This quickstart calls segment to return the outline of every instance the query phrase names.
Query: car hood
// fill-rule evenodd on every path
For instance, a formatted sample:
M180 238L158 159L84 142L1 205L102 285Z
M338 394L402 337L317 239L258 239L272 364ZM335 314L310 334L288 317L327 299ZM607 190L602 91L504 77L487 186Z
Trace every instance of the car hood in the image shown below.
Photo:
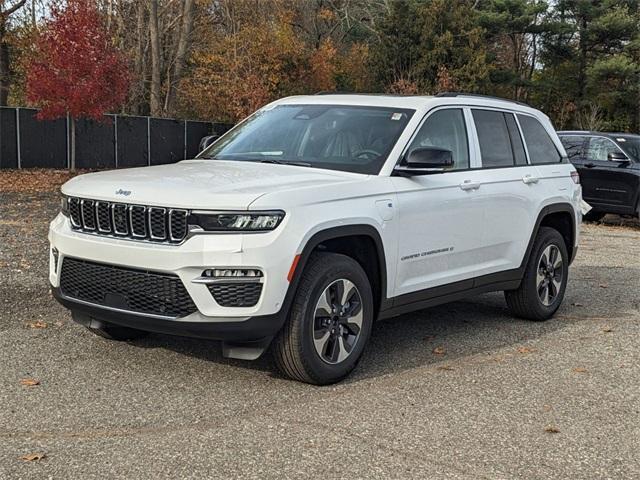
M63 185L62 194L99 200L192 209L246 209L258 198L268 193L331 184L353 180L357 174L295 166L239 161L201 160L185 160L174 164L108 171L85 174L74 178Z

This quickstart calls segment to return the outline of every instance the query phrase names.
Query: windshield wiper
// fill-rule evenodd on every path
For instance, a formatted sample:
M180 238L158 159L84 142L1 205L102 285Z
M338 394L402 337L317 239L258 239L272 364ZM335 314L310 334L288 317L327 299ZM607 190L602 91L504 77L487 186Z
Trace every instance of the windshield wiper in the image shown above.
M263 159L259 160L261 164L262 163L280 164L285 165L291 165L298 166L309 167L313 166L309 163L305 162L291 161L287 160L283 160L268 158L270 159Z

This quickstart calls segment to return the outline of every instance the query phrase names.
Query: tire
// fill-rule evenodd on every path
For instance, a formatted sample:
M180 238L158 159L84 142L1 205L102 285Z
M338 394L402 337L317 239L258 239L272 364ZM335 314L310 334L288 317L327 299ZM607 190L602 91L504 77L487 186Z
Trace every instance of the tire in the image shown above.
M588 213L583 216L583 220L586 221L593 222L597 222L601 220L606 214L607 213L603 212L591 210Z
M276 364L283 374L298 381L318 385L332 384L345 378L356 366L370 337L373 320L373 294L367 275L359 264L348 256L332 253L314 253L305 268L293 301L287 322L274 341L272 350ZM332 306L338 311L332 316L330 310Z
M552 317L562 303L568 279L568 262L569 258L564 238L557 230L549 227L541 227L534 244L519 288L504 292L508 307L515 316L534 321L543 321ZM549 256L551 261L554 265L548 264ZM556 259L560 259L561 265Z
M138 339L147 336L149 332L113 324L101 321L92 320L92 326L85 327L94 334L109 340L118 341L125 341Z

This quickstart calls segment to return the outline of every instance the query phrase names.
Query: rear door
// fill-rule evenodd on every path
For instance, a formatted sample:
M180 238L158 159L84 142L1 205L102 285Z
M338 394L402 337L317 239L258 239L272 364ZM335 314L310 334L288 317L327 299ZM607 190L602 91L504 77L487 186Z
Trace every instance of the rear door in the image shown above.
M609 154L614 153L624 153L611 139L599 136L589 136L586 143L583 163L580 172L581 182L583 186L583 197L589 203L603 210L618 213L633 213L635 208L634 201L636 192L637 178L629 161L609 160Z
M524 144L514 112L500 110L471 108L480 151L482 184L477 201L484 206L484 218L483 235L478 250L483 256L482 268L478 273L484 275L519 268L531 234L539 201L542 194L536 169L528 163Z

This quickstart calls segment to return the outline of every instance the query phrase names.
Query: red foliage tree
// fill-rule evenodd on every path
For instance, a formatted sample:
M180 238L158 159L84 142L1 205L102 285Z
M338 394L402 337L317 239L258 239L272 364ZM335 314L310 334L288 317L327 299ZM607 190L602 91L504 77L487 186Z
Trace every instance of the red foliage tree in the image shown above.
M34 47L34 52L27 64L27 100L43 108L38 114L38 119L54 119L69 116L71 123L71 156L70 169L75 170L75 120L81 118L103 119L104 113L121 105L125 100L129 85L129 74L125 58L113 44L100 14L92 2L85 0L68 0L64 7L53 5L50 19L38 35Z

